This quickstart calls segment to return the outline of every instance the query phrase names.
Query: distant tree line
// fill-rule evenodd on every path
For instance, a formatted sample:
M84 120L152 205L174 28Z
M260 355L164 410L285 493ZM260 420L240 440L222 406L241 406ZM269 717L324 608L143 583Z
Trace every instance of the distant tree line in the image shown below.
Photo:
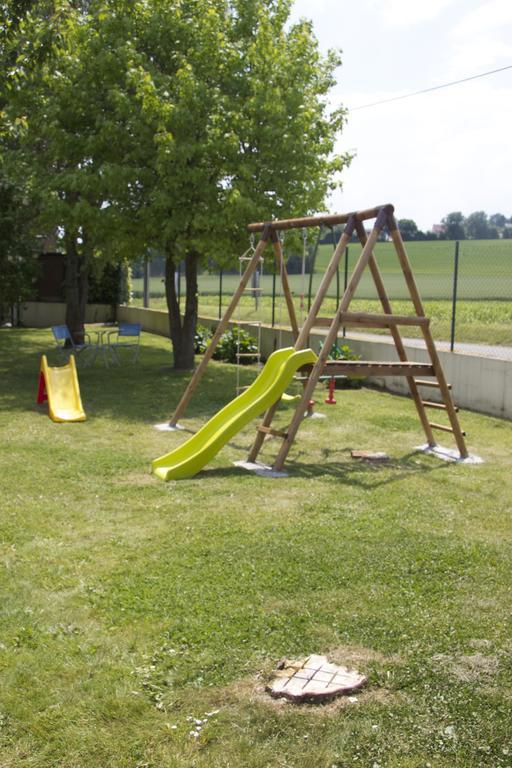
M454 240L475 239L512 239L512 216L508 217L500 213L496 213L489 216L483 211L477 211L465 217L461 212L452 212L445 216L435 230L425 231L420 230L415 221L411 219L399 219L398 224L404 241ZM340 225L335 227L333 231L327 230L319 242L323 244L332 243L334 237L336 242L344 228ZM387 236L384 231L382 239Z
M496 213L489 216L483 211L476 211L466 217L460 212L452 212L442 219L442 223L443 231L438 235L442 239L458 240L467 239L496 239L500 237L508 239L512 239L512 216L507 217L501 213Z
M508 218L499 212L489 216L483 211L476 211L466 217L460 212L451 212L442 219L440 227L435 231L422 232L412 219L402 219L398 222L403 239L409 241L441 239L443 240L485 239L512 238L512 216Z

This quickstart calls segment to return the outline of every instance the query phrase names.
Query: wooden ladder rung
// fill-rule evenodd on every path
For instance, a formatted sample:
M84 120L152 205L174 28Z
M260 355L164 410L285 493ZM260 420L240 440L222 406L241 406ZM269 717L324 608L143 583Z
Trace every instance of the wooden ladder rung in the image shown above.
M330 317L316 317L315 321L314 322L314 327L325 327L329 328L333 325L334 317L328 318Z
M440 388L440 386L437 380L436 381L432 381L420 379L415 379L414 381L417 386L420 386L436 388ZM448 389L452 389L452 385L447 383L446 385Z
M347 326L356 326L384 328L398 326L428 326L430 321L426 316L408 315L380 314L361 312L345 312L340 317L340 324Z
M436 423L431 422L429 423L431 428L446 432L452 433L454 432L453 428L448 426ZM463 436L466 436L466 433L464 431L460 431Z
M285 439L288 437L288 433L268 427L259 425L257 428L257 431L271 436L278 437Z
M447 408L445 404L435 402L431 401L422 401L423 406L435 409L442 410L447 410ZM454 408L455 412L459 412L459 408L458 407L454 405Z

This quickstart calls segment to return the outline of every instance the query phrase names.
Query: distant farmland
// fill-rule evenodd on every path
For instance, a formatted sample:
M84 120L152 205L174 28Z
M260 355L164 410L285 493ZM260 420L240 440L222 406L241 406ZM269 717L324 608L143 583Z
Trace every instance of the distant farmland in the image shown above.
M457 295L459 299L476 300L488 299L512 301L512 240L460 241ZM420 292L424 300L448 299L452 298L455 243L451 241L406 242L407 251ZM374 251L391 299L402 299L408 296L397 258L391 243L379 243ZM312 293L316 290L332 253L332 245L321 245L318 250L312 283ZM219 295L219 277L217 273L207 272L199 276L199 290L201 295ZM360 299L374 299L376 294L370 274L365 272L355 295ZM308 293L309 285L309 274L303 282L302 275L290 275L291 287L295 294ZM265 264L261 284L264 294L272 295L271 258ZM227 296L233 293L239 281L239 274L223 275L223 294ZM334 297L343 291L345 266L343 258L339 271L338 292L336 280L332 282L329 294ZM360 246L351 243L348 250L348 271L349 277L360 252ZM149 291L155 296L164 296L164 285L161 277L152 277ZM142 278L133 279L133 289L136 295L142 293Z

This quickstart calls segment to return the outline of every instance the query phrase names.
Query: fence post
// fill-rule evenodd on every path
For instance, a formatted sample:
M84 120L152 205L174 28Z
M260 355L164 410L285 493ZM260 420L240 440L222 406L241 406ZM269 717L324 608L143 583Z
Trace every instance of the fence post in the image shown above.
M271 326L274 327L275 323L275 309L276 287L276 275L275 270L272 275L272 307Z
M150 261L148 256L146 255L144 259L143 270L143 308L149 308L150 302Z
M348 281L348 265L349 249L348 245L345 250L344 267L344 295L347 289ZM342 333L344 339L346 335L346 328L343 326Z
M450 351L454 352L455 334L456 308L457 300L458 276L459 252L459 242L458 239L455 243L454 264L453 281L452 304L451 332L450 343Z
M221 319L222 315L222 304L223 282L223 270L221 266L219 274L219 298L218 315L218 319Z

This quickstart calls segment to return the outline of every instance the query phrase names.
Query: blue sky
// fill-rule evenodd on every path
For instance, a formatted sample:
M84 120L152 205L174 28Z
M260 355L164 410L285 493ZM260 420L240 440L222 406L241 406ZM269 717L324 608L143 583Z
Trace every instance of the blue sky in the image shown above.
M346 211L387 202L394 203L398 218L413 218L421 228L428 229L450 211L460 210L466 215L476 210L512 215L512 68L500 73L432 93L349 113L348 123L339 142L339 150L353 149L357 155L345 173L343 190L334 194L329 206L332 211ZM503 67L512 64L512 0L427 0L295 0L291 18L311 18L322 49L342 48L343 65L338 71L338 84L332 95L333 104L355 107Z

